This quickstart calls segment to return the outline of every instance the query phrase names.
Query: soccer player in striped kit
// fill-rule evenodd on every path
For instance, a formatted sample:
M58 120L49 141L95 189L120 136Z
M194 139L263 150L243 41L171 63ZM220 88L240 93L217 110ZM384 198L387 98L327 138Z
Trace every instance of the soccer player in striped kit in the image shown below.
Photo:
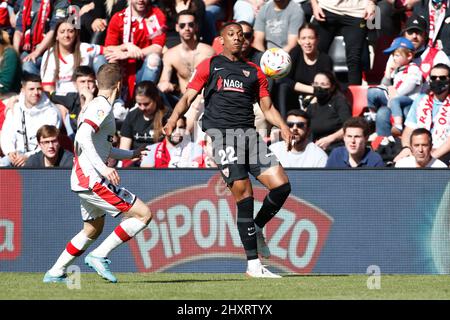
M43 282L68 282L66 271L67 267L90 246L102 232L106 213L114 217L124 212L125 218L104 241L85 258L85 263L94 270L102 277L113 283L117 282L117 278L112 274L109 268L110 261L107 257L111 251L130 239L146 227L151 220L152 215L148 207L132 193L119 185L121 179L116 169L109 167L105 164L109 157L116 159L138 159L145 153L141 149L133 150L125 150L112 147L112 140L116 130L115 121L111 106L121 90L121 76L119 64L105 64L99 70L97 77L99 93L80 113L77 133L75 137L75 154L71 180L71 189L79 195L81 207L81 213L84 224L82 230L70 240L65 249L51 269L45 274Z

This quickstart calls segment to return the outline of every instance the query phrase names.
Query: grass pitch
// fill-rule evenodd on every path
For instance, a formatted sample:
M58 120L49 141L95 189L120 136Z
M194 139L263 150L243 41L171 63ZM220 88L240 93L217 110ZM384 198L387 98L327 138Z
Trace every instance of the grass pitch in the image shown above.
M142 299L151 300L273 300L359 299L368 300L387 299L427 299L446 300L450 299L450 278L446 275L381 275L381 288L369 290L367 286L368 275L287 275L280 279L250 279L241 274L210 274L140 273L116 273L119 283L115 284L107 282L94 273L85 273L81 274L81 289L68 289L65 284L42 284L43 273L0 273L0 300L28 299L53 300L60 299L93 300L100 299L104 300L127 299L138 300Z

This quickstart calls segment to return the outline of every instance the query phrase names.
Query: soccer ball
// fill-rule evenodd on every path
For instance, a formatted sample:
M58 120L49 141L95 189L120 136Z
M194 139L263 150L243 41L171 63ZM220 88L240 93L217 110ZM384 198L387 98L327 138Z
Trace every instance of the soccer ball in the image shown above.
M289 74L292 65L290 56L287 52L280 48L270 48L264 52L261 58L260 66L264 74L273 79L280 79L284 77Z

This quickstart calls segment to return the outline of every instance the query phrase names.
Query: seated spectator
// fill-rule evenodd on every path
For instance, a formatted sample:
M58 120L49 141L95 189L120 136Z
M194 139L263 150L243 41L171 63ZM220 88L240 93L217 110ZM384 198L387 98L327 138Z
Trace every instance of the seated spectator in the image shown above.
M327 161L326 168L344 168L367 167L385 167L384 162L379 154L371 150L367 145L369 134L369 126L365 119L361 117L354 117L349 119L345 122L343 127L344 135L344 140L345 146L339 147L332 151Z
M106 59L111 63L116 62L121 62L125 70L124 75L124 83L128 88L128 97L132 97L135 84L146 80L158 83L160 71L162 64L161 59L162 51L166 41L166 19L162 11L158 8L153 6L150 0L130 0L130 6L113 16L108 26L105 46L111 46L110 51L105 54Z
M163 137L163 119L169 110L164 105L155 84L150 81L144 81L136 85L134 95L136 103L135 107L127 115L121 127L120 134L120 148L125 150L138 149L142 146L150 145L162 141Z
M70 152L62 148L59 141L59 129L52 125L44 125L36 132L36 138L41 151L30 156L26 162L25 167L43 168L46 167L56 167L71 168L73 163L73 154Z
M333 61L326 53L318 51L318 34L316 29L313 25L306 23L298 30L298 42L294 48L289 52L292 60L292 66L289 75L280 82L278 89L276 105L282 114L293 108L305 108L313 96L314 90L312 85L315 75L320 71L333 71Z
M182 0L160 0L160 6L164 13L166 17L166 24L167 28L166 30L167 38L166 45L169 49L179 44L180 44L180 36L176 26L179 18L179 14L184 11L187 11L195 13L196 19L196 24L195 35L197 41L205 42L205 28L205 3L201 0L188 0L190 1Z
M302 8L292 0L278 0L267 2L261 9L256 17L255 26L254 24L255 34L254 47L263 52L268 48L277 47L289 52L297 45L297 39L298 31L304 22L304 14Z
M252 25L254 24L255 18L266 1L264 0L237 0L234 5L233 10L233 21L244 21Z
M418 128L413 130L410 137L410 147L412 155L406 157L399 160L395 165L395 167L400 168L445 168L448 166L446 164L438 159L436 159L431 156L432 144L432 136L430 131L424 128Z
M450 56L450 24L448 20L450 16L450 4L448 0L423 0L417 2L413 8L414 14L421 16L428 22L429 27L428 38L428 46L443 50L447 56Z
M342 139L344 134L342 128L345 121L351 117L351 107L344 95L340 92L338 83L333 73L329 72L318 72L314 78L313 84L315 101L309 104L306 110L311 119L311 124L312 140L321 148L329 154L333 148L343 145Z
M196 21L195 14L189 11L181 11L178 15L178 19L176 25L176 30L179 34L180 44L166 51L163 58L163 69L158 86L159 90L163 93L166 98L165 103L170 105L173 108L181 95L185 93L188 82L198 64L205 59L213 56L215 52L211 46L199 42L195 35L198 29ZM174 70L178 81L178 85L171 82Z
M406 117L411 105L420 92L422 84L422 73L416 63L413 62L415 48L412 42L403 37L399 37L394 40L392 44L388 49L384 50L384 53L392 55L394 63L391 70L387 70L380 86L369 88L367 98L369 108L375 112L382 106L388 106L391 110L393 118L394 124L391 131L393 136L400 136L403 129L404 116ZM390 136L391 133L381 132L383 136Z
M147 155L142 158L140 166L143 167L168 168L199 167L200 164L196 160L202 155L203 151L201 146L190 141L190 136L186 132L186 118L183 116L178 119L176 128L170 136L166 136L162 142L153 144L147 147Z
M20 88L20 82L21 70L20 61L15 51L11 46L7 32L0 29L0 101L6 98L12 93L18 92Z
M375 12L377 0L356 1L348 0L340 1L318 0L311 0L311 4L315 20L317 21L319 36L319 50L327 53L335 37L338 33L343 35L345 44L346 58L348 69L348 83L354 85L361 85L362 81L362 64L364 48L367 44L366 39L368 30L367 23L375 17Z
M75 28L69 17L69 19L60 20L55 27L52 47L44 53L41 68L41 75L43 87L46 92L61 95L68 93L76 93L77 90L72 79L74 72L78 66L82 65L91 67L94 67L94 59L99 55L103 53L103 48L102 46L80 42L80 30Z
M431 155L448 165L450 158L450 114L447 109L450 105L450 84L450 67L444 64L438 64L431 69L429 85L430 89L429 93L423 94L416 98L412 105L405 122L405 127L402 136L402 143L403 149L394 160L395 163L402 158L411 155L410 144L410 137L413 130L417 128L425 128L431 132L432 136L432 150Z
M288 151L285 141L280 141L270 145L270 151L274 152L283 167L325 167L328 156L322 149L309 140L310 131L310 119L307 113L301 110L290 110L288 114L286 121L293 136L293 142L292 149Z
M93 0L94 8L84 13L81 18L81 41L96 44L104 44L106 34L106 30L112 16L126 8L128 4L128 0Z
M7 111L6 117L3 125L1 139L1 147L5 156L1 161L0 166L7 166L22 167L30 156L40 151L36 136L37 131L41 126L46 124L55 126L59 128L61 124L60 114L56 106L54 106L42 91L41 79L38 75L30 74L24 74L22 80L22 90L17 103L15 103L12 109Z
M50 48L54 34L54 29L58 20L67 17L67 11L69 4L69 0L51 0L47 1L39 0L19 0L20 2L13 42L14 48L20 55L22 62L22 70L25 72L39 75L42 56L47 49Z
M77 130L78 122L78 116L83 107L95 97L97 93L96 78L94 70L88 66L78 66L73 73L72 80L76 89L76 92L71 92L64 94L52 94L50 98L52 102L56 104L59 109L66 128L67 135L73 139Z

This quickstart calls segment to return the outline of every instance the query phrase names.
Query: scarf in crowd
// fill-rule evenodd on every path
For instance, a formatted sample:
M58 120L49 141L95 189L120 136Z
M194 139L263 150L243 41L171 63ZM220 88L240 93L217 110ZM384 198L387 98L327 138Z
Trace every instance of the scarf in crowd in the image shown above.
M155 168L167 168L170 162L171 158L170 153L167 147L167 140L163 138L163 141L157 145L155 152Z
M422 60L422 61L419 66L420 70L422 71L423 79L427 79L429 74L430 74L432 67L434 64L434 60L436 56L439 52L440 50L434 47L428 47L421 56Z
M447 140L448 136L448 131L450 131L450 96L447 96L440 109L433 119L433 110L434 100L435 96L433 92L422 98L419 103L417 109L417 121L418 127L428 129L432 134L433 148L438 148Z
M444 20L447 7L447 0L443 0L440 8L438 11L435 7L432 0L429 3L429 44L430 48L435 46L435 41ZM437 22L436 18L438 18Z
M33 0L24 0L24 4L22 14L22 31L23 29L22 46L23 50L30 52L34 50L37 44L38 44L43 40L46 22L49 17L51 13L51 0L41 0L40 8L39 9L36 23L33 30L31 30L32 25L32 21L31 13L33 4Z

